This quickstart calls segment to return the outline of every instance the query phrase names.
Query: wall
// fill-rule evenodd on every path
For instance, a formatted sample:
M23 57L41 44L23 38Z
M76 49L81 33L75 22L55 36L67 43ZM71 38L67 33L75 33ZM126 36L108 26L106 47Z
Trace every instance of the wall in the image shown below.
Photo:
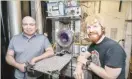
M86 23L93 15L97 14L101 16L104 20L104 25L106 29L106 36L107 36L117 41L119 41L119 40L124 38L124 28L126 16L128 8L128 7L130 4L130 2L128 1L123 1L122 4L121 8L121 12L119 12L119 9L120 1L101 1L100 12L99 14L99 1L89 1L91 2L80 3L82 9L82 13L86 12L88 15L86 19L85 18ZM114 33L115 37L112 35L111 36L111 28L117 28L117 35L115 34Z

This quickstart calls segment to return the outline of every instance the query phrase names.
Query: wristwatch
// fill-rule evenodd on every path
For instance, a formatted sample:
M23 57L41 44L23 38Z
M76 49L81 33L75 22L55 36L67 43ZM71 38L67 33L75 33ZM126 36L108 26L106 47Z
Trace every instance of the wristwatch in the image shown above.
M92 61L90 60L89 59L86 63L86 67L87 69Z

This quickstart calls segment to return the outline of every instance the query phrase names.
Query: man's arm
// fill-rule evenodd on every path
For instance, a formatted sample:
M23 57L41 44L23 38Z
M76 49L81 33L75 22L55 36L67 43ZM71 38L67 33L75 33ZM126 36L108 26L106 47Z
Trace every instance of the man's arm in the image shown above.
M31 62L31 64L35 64L37 62L45 58L46 58L50 57L54 55L54 52L52 47L48 47L47 49L46 47L45 53L44 53L41 55L32 59Z
M95 73L99 76L105 79L116 79L119 75L121 72L122 69L121 68L111 68L111 67L105 66L105 68L102 68L103 67L97 66L97 65L91 62L90 64L89 67ZM88 57L89 58L90 54L88 55L88 52L87 53L85 53L85 56L84 55L78 57L77 61L83 64L82 64L77 64L80 65L82 67L82 64L84 65L86 65L86 61L88 60L86 59ZM87 54L87 55L86 54ZM80 76L81 76L81 75Z
M6 60L8 64L18 69L22 72L25 72L25 68L24 70L25 64L21 64L16 62L14 58L14 51L10 49L7 51L6 58Z
M84 79L84 75L82 67L83 67L83 64L79 62L77 62L77 64L76 68L74 72L74 75L75 79Z
M120 68L113 68L106 66L104 67L106 68L103 68L99 66L98 66L92 62L91 62L89 66L87 67L89 68L96 74L101 77L105 79L116 79L119 75L120 74L122 69ZM84 56L80 56L79 58L78 56L78 62L82 63L84 65L86 65L86 60L87 60ZM82 66L83 65L81 65L81 66Z
M99 66L98 66L91 62L89 66L90 69L99 76L105 79L116 79L119 75L120 74L122 69L120 68L112 68L107 66L106 65L104 69Z
M85 62L85 66L87 61L87 59L85 59L92 55L89 52L81 53L81 55L80 56L78 56L77 60L78 62L77 62L77 65L75 70L74 75L76 79L84 79L84 73L83 73L83 69L82 68L83 68ZM81 61L80 63L79 61ZM83 62L83 63L82 63Z

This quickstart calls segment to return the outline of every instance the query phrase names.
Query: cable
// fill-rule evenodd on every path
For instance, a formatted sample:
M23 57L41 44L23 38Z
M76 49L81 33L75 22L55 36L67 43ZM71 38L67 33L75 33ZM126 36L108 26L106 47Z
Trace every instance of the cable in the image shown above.
M122 41L126 41L123 39L121 39L117 42L120 43Z

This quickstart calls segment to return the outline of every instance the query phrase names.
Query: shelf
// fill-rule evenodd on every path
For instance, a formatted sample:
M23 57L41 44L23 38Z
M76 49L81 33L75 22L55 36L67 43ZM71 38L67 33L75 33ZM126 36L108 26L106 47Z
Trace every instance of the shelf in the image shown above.
M50 19L61 20L64 18L65 20L65 18L69 18L69 20L80 20L82 18L79 16L49 16L47 17L46 18L46 19Z

